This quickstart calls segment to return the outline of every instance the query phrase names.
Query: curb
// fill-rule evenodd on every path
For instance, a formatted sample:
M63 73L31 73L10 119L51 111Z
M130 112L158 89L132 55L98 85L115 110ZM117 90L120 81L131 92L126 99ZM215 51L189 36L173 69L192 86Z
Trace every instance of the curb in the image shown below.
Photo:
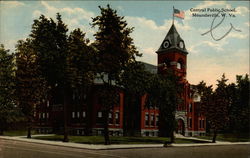
M4 136L0 136L0 139L11 140L24 142L40 144L52 145L54 146L67 147L80 149L97 150L105 150L124 149L132 149L147 148L151 148L178 147L192 147L205 146L232 145L245 145L250 144L250 142L233 142L235 143L229 142L224 142L210 143L206 143L186 144L170 144L166 145L160 144L126 144L106 145L99 145L87 144L73 143L69 142L65 143L65 142L41 140L33 139L28 139L24 137L14 137Z

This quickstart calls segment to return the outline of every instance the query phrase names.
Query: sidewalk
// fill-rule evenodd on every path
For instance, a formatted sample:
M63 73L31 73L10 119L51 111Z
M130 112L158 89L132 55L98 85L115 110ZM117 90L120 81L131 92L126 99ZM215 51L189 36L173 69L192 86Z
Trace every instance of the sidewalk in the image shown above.
M66 142L68 143L57 141L52 141L33 139L27 139L26 137L22 136L13 137L7 136L0 136L0 139L4 139L18 141L28 142L32 143L45 144L57 146L67 147L85 149L96 150L115 149L124 149L143 148L163 148L163 144L130 144L102 145L85 144ZM226 142L218 141L215 143L209 143L209 140L208 143L182 144L172 144L168 146L171 147L185 147L204 146L224 145L249 144L250 144L250 142L233 142L235 143L230 142ZM192 137L185 137L183 138L190 139L203 140L204 142L204 139L200 139ZM33 138L37 136L45 136L43 135L33 135Z

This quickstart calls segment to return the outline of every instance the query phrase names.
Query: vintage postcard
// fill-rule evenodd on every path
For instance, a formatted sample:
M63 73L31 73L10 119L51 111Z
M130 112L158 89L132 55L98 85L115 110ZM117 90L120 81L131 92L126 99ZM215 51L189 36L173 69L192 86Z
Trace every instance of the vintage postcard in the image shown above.
M68 1L64 0L36 1L18 1L0 0L0 7L0 158L27 157L141 157L149 158L172 157L250 157L249 150L250 145L249 74L249 42L250 14L249 1L154 1L149 0L135 1L131 0L123 1L108 0L98 1Z

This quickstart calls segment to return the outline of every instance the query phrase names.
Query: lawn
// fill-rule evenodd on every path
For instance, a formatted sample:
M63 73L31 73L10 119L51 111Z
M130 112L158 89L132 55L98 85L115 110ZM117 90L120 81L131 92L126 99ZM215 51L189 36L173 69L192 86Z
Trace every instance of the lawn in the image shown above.
M3 135L6 136L26 136L27 134L27 130L12 130L10 131L4 131ZM32 131L32 134L35 134L35 131Z
M236 142L250 142L250 135L246 133L244 134L245 133L239 134L235 134L229 133L231 134L218 134L216 138L216 140L221 141ZM212 135L207 135L209 136L199 136L198 138L210 140L212 140L213 135L212 137Z
M155 137L126 137L110 136L111 144L164 144L164 142L169 141L169 138ZM86 144L104 144L104 140L103 136L69 136L69 138L70 142ZM61 141L63 140L63 136L61 135L56 135L52 136L44 136L34 137L34 139L47 140L57 141ZM207 143L207 141L193 140L188 139L176 138L176 143Z

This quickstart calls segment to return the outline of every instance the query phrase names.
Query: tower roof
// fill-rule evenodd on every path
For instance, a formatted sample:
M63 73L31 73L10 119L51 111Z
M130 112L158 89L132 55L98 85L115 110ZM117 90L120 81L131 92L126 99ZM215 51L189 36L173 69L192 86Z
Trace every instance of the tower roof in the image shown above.
M176 49L176 50L180 51L185 54L189 54L188 53L185 47L184 41L180 36L176 29L174 24L173 23L170 29L164 39L160 47L156 52L156 53L160 53Z

